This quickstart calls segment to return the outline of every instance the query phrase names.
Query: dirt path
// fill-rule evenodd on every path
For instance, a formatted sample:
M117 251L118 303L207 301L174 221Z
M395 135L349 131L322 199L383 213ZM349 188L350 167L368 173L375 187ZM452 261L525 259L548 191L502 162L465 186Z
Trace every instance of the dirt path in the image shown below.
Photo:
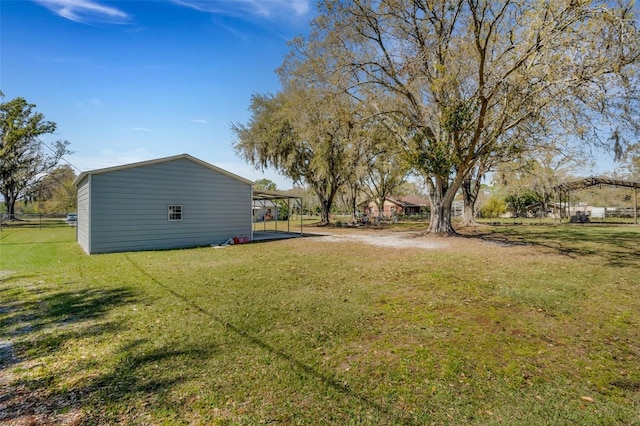
M422 249L440 249L450 247L448 242L435 237L425 236L424 233L412 231L387 231L383 230L367 231L358 231L349 232L335 232L329 231L330 235L326 235L321 237L324 241L333 242L358 242L383 247L387 247L403 249L405 248Z

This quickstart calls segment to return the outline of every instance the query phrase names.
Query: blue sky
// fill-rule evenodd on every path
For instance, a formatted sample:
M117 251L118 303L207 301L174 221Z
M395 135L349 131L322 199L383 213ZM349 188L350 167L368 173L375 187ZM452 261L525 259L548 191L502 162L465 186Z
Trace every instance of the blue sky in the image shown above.
M230 129L231 122L245 123L250 117L248 107L252 93L274 93L281 87L275 71L288 51L287 42L297 35L305 34L315 11L315 0L148 0L126 1L91 0L0 0L0 87L6 100L22 96L58 126L57 133L41 138L48 143L58 140L68 140L73 154L66 158L82 171L179 154L187 153L252 180L266 177L277 183L280 189L290 189L291 183L274 172L260 174L234 154L232 147L233 135Z
M23 97L58 126L56 134L43 137L43 141L68 140L73 154L66 158L81 171L186 153L252 180L265 177L275 181L280 189L289 189L293 184L272 170L262 174L236 156L232 148L234 136L230 129L232 122L246 123L250 116L248 108L252 93L275 93L281 87L275 71L288 51L287 42L296 36L306 34L315 11L315 0L0 0L0 88L5 94L5 100ZM576 172L581 175L597 174L614 168L611 155L599 153L599 165Z

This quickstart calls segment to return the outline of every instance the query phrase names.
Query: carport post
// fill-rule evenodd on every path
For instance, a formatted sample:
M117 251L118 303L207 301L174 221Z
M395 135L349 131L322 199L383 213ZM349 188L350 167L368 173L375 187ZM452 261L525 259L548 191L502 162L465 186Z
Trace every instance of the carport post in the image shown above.
M266 204L264 199L260 201L263 208L263 231L266 231Z

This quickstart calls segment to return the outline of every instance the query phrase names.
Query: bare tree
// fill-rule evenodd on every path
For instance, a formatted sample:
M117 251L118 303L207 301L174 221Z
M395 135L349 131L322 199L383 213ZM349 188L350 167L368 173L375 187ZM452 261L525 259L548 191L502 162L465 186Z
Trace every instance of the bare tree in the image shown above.
M378 206L378 215L381 219L384 215L384 203L401 185L405 183L408 173L408 169L406 164L400 155L394 151L394 147L385 140L377 142L376 149L368 150L367 161L364 169L363 182L363 189L371 201L372 201Z
M518 156L528 143L513 136L525 126L537 125L546 128L559 128L586 143L608 145L602 135L607 129L626 125L620 120L635 116L619 112L638 109L638 60L640 56L640 39L637 29L637 12L631 0L557 1L549 2L470 0L324 0L309 39L298 43L297 51L304 50L315 68L325 67L325 71L313 73L327 84L336 85L362 103L369 112L380 117L393 132L416 170L427 180L433 210L429 230L435 233L452 233L451 205L456 194L484 157L500 158L505 152Z

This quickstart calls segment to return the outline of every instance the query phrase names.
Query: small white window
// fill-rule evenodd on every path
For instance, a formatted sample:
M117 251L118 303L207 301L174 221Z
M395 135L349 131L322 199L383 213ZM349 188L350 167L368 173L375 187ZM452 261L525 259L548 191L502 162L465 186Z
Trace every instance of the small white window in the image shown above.
M169 205L168 208L168 220L171 221L181 221L182 219L182 205Z

